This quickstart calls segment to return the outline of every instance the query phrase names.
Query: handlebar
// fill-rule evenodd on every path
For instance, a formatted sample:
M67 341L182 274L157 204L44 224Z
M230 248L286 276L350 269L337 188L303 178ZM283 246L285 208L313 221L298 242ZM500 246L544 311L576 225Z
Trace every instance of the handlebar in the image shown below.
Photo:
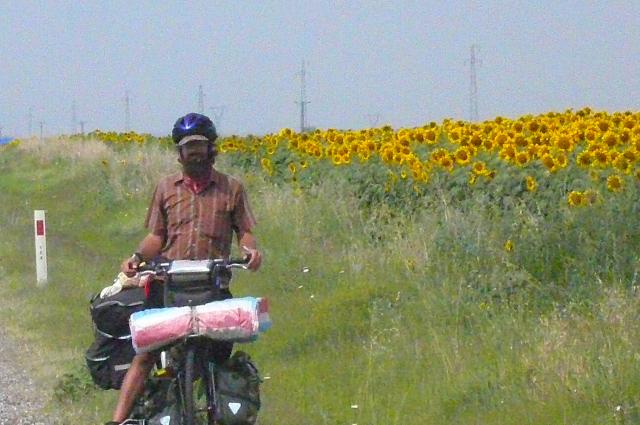
M173 265L179 263L182 268L197 267L206 267L206 272L212 272L216 269L231 269L238 268L248 270L247 266L250 261L250 256L243 258L232 258L230 259L220 258L205 260L172 260L162 259L157 261L143 262L138 265L137 271L142 275L152 275L156 276L170 273Z

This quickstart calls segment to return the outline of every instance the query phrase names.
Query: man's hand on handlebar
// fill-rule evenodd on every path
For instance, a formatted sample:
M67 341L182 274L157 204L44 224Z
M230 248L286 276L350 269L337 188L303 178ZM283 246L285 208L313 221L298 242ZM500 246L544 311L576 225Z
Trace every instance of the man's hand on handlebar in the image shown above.
M138 272L138 268L142 260L141 256L136 253L123 261L121 265L121 271L129 277L133 277Z
M247 247L243 245L242 248L249 260L247 264L247 269L254 271L258 270L261 264L262 260L262 256L260 252L256 249Z

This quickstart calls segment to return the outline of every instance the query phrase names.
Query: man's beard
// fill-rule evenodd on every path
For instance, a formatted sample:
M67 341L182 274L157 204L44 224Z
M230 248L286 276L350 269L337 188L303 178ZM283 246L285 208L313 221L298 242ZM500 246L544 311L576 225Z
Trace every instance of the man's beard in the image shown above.
M182 167L185 174L192 178L196 179L204 177L210 172L211 168L215 161L215 158L209 158L203 159L197 158L199 159L191 159L187 161L182 162Z

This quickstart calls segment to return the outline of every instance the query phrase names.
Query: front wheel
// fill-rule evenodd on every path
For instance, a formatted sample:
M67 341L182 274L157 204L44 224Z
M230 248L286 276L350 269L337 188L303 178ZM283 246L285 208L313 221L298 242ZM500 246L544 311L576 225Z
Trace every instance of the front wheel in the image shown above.
M215 401L215 394L213 378L206 366L206 353L199 350L197 345L191 345L186 348L184 359L184 370L181 386L183 390L181 399L183 404L182 409L182 425L212 425L216 424L214 407Z
M184 415L183 420L183 425L195 425L194 385L195 369L195 347L191 346L187 348L185 358L184 381L183 385L184 391L184 405L182 410Z

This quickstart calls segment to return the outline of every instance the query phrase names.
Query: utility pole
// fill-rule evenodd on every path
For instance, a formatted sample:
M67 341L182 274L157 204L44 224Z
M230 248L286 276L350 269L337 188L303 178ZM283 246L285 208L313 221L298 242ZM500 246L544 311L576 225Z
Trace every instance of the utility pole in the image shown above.
M126 90L125 93L125 99L124 97L125 105L125 132L128 132L130 129L130 99L128 90Z
M28 127L29 137L32 137L33 133L33 115L32 108L29 108L28 113Z
M199 85L198 88L198 111L200 114L204 114L204 108L205 110L204 103L204 94L202 85Z
M79 120L80 127L80 131L82 136L84 136L85 132L84 131L84 127L86 123L86 121L81 120L80 122Z
M44 121L40 121L39 123L40 135L39 142L42 143L43 141L43 130L45 122Z
M74 100L72 103L71 109L72 115L72 119L71 134L75 134L75 133L77 130L77 121L76 108L76 104Z
M306 105L310 103L310 102L306 100L306 76L305 63L303 60L301 70L298 74L301 80L300 97L300 101L294 102L300 106L300 131L301 133L305 132L307 128Z
M477 46L475 44L471 46L469 66L470 76L470 84L469 99L470 103L469 108L469 117L470 121L479 121L478 106L478 90L477 85L476 64L479 62L476 55L476 50Z
M221 120L225 111L225 105L219 105L221 106L216 106L209 108L211 112L214 124L219 132Z

